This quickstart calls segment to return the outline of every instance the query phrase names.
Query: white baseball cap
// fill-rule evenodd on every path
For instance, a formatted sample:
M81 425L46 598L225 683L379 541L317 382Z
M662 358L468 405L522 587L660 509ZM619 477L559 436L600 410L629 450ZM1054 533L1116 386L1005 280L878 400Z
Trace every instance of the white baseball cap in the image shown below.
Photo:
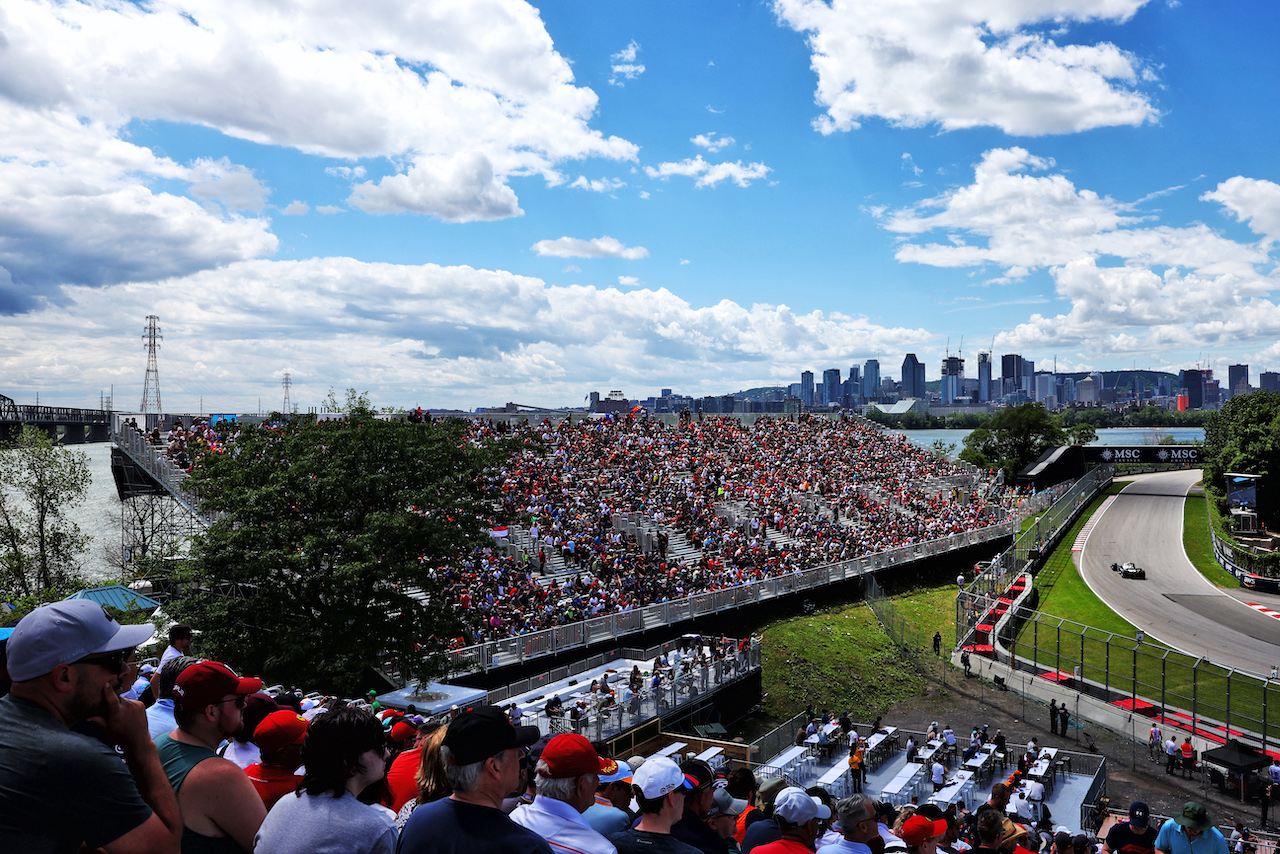
M681 788L691 789L695 788L694 782L685 775L674 761L666 757L654 757L645 762L642 767L634 772L632 782L646 799L655 800L671 792Z
M828 820L831 816L830 809L818 799L809 795L800 787L788 787L779 793L774 802L774 814L794 825L802 825L816 818Z

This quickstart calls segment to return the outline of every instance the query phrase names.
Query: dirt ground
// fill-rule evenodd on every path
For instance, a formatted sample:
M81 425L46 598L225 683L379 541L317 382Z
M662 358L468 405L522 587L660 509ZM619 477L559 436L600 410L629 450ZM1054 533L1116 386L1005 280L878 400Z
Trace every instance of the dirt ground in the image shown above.
M991 731L1001 728L1010 743L1026 743L1034 734L1042 746L1087 753L1084 731L1093 736L1098 752L1107 757L1107 792L1113 809L1126 810L1131 800L1145 800L1153 815L1169 816L1179 813L1187 800L1203 802L1218 827L1229 827L1237 821L1257 830L1260 816L1256 802L1243 803L1216 789L1199 772L1190 779L1165 774L1163 761L1151 762L1144 742L1135 749L1132 741L1084 722L1083 729L1073 729L1067 738L1050 734L1047 707L1020 698L1017 694L999 692L976 677L966 680L961 672L948 672L944 684L936 680L929 682L923 694L898 705L885 714L883 723L925 732L934 720L942 726L950 724L960 737L965 737L974 726L988 725ZM1077 817L1060 816L1062 822L1076 829Z

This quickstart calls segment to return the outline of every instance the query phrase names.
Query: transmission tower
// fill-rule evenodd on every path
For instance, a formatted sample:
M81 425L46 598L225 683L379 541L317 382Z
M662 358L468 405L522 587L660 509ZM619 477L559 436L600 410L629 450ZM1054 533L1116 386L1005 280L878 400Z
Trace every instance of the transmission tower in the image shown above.
M290 392L291 386L291 377L289 372L285 370L282 384L284 389L283 406L282 412L286 416L290 414L291 408Z
M158 324L158 316L148 314L146 330L142 337L146 342L148 353L148 357L144 388L140 409L142 413L162 413L162 409L158 378L157 354L162 338Z

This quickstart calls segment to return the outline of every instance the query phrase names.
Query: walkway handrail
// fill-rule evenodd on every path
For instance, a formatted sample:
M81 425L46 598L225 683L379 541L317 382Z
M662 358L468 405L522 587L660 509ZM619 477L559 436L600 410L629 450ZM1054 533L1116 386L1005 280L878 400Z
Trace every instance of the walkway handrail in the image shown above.
M756 580L733 586L547 629L489 641L450 652L450 671L454 676L525 661L626 636L653 628L752 604L858 577L887 568L1013 535L1013 523L1004 521L979 529L897 548L846 561L831 563L773 578Z
M189 475L175 464L135 428L123 425L123 416L118 416L113 420L111 437L114 444L149 475L204 526L208 526L213 521L200 511L200 502L197 493L186 485Z

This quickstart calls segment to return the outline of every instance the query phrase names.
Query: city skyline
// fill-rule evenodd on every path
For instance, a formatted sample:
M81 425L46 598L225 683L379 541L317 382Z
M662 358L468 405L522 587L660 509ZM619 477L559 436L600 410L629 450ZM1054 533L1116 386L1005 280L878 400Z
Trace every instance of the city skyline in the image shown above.
M800 373L877 361L886 377L914 352L934 382L947 355L962 352L971 378L980 352L1019 353L1064 372L1209 367L1226 383L1230 364L1252 364L1253 378L1280 365L1280 169L1270 155L1280 122L1272 109L1278 21L1265 4L1199 5L1168 0L1060 0L1028 6L972 0L864 3L857 0L582 4L485 0L351 6L318 0L278 8L250 2L13 0L4 6L0 113L0 393L24 403L88 406L110 389L121 410L140 402L147 359L142 337L148 314L160 317L159 382L167 409L248 411L280 401L286 371L298 406L316 406L331 388L367 390L376 405L470 408L507 400L555 407L580 405L589 390L678 388L695 395L794 382Z

